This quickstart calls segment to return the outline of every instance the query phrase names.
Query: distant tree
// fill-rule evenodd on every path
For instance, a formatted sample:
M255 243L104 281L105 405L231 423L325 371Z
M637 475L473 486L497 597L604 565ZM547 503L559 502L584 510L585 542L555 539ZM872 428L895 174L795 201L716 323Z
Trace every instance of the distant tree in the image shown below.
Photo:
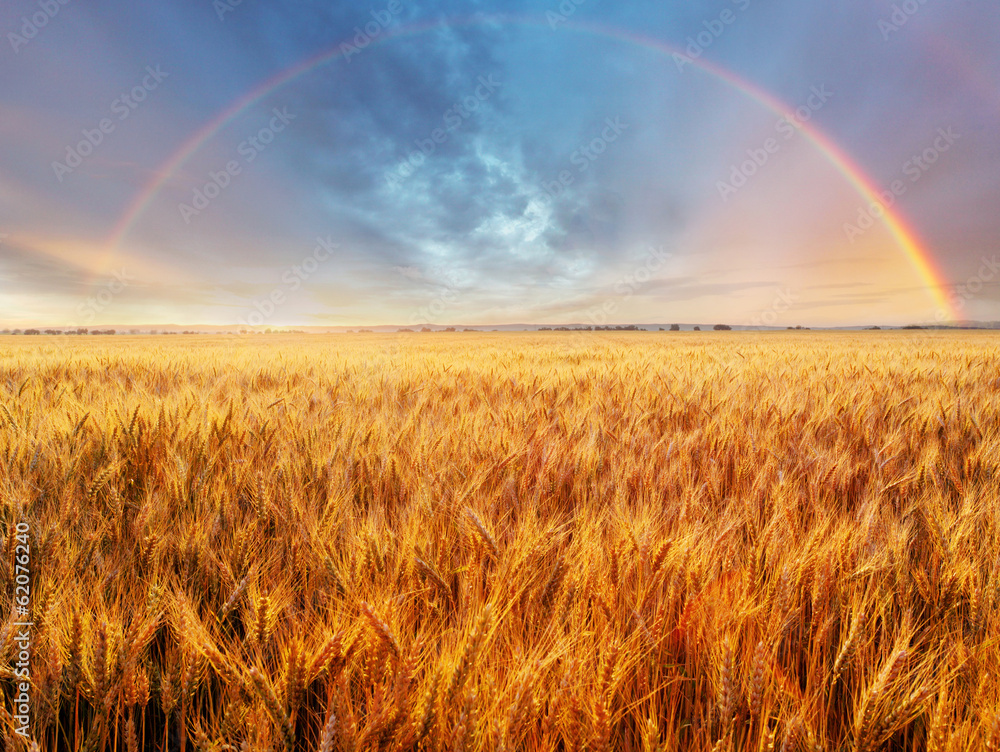
M408 328L401 328L396 330L398 331L396 332L404 332L411 333L415 330Z
M53 329L46 329L44 334L51 335L57 335L62 334L61 330Z
M717 324L712 328L716 331L731 331L732 327L728 325L721 324Z
M677 324L672 324L670 327L670 331L680 331L680 326Z
M24 332L25 335L37 335L41 334L40 330L33 328L29 328L31 329L26 329Z
M471 328L466 328L462 330L465 332L475 332L479 330L472 328Z
M12 334L17 335L19 335L23 332L19 329L14 329L12 333Z
M423 327L419 330L422 332L432 332L433 330L428 327Z
M693 329L693 331L701 331L701 330L700 326L695 326Z
M77 328L76 333L78 335L84 335L88 334L89 330L88 329L84 327L79 327L81 328Z
M456 328L454 327L448 327L443 331L448 332L456 332Z
M137 335L141 333L139 329L129 329L129 334L133 335Z

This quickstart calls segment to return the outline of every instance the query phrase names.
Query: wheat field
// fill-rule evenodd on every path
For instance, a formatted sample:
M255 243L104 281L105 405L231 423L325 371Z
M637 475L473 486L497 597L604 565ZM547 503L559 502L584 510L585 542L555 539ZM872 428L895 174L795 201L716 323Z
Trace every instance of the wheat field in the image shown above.
M8 337L0 341L0 531L3 537L0 649L1 728L9 750L427 750L832 751L1000 749L1000 338L987 334L797 333L451 334L212 337ZM30 571L30 683L17 673L25 616L14 609L18 564ZM16 696L27 685L30 709L26 737Z

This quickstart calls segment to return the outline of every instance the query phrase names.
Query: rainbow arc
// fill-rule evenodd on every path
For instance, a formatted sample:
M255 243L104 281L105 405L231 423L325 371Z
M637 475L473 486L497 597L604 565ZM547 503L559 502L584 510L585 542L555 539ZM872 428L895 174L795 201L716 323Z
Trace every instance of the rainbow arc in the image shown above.
M728 69L703 57L693 58L683 49L653 38L616 28L567 20L560 23L559 29L594 36L635 46L690 63L696 69L722 82L776 114L797 123L802 134L847 181L867 203L882 206L879 187L844 149L812 122L801 123L794 115L795 109L772 94ZM354 50L352 38L345 40L274 75L235 100L190 136L153 172L154 178L140 190L116 223L107 237L102 267L109 267L124 240L163 188L183 165L207 142L243 112L277 90L321 66L343 58ZM931 252L897 209L885 207L881 220L932 296L939 310L952 320L959 318L945 291L948 285ZM365 47L366 51L376 46L446 28L482 25L507 25L550 28L546 19L491 15L441 20L385 30Z

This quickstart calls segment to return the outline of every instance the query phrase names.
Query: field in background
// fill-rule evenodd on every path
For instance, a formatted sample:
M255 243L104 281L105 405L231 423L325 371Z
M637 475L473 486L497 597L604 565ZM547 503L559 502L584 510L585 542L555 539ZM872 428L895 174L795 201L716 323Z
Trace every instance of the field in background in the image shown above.
M475 334L224 337L5 338L0 341L0 584L0 676L8 750L17 748L9 714L16 693L13 597L18 523L31 527L31 737L45 750L642 750L976 750L1000 746L1000 336L868 332L853 334Z

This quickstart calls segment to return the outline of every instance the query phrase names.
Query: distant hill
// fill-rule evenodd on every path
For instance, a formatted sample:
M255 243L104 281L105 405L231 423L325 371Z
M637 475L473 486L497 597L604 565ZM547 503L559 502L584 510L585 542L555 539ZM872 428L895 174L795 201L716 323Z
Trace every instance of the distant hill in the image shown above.
M433 332L454 331L458 333L473 331L489 332L544 331L580 331L595 330L599 332L613 331L617 327L621 330L646 331L670 331L671 323L611 325L600 327L581 323L559 324L537 324L515 323L498 325L482 324L397 325L361 326L323 326L263 327L253 331L261 333L306 333L313 334L358 332L391 333L410 331L418 334L425 327ZM88 334L105 334L111 329L116 335L139 334L238 334L242 328L233 326L159 324L161 325L104 325L88 328ZM826 331L898 330L919 328L929 330L1000 330L1000 321L963 321L948 324L926 323L901 326L872 325L837 327L793 327L797 330ZM46 335L54 331L74 335L78 327L40 326L23 325L0 330L0 334L25 333ZM730 324L732 331L786 331L791 327L746 326ZM705 332L711 332L719 322L694 324L686 323L679 324L681 331L693 331L696 327Z

